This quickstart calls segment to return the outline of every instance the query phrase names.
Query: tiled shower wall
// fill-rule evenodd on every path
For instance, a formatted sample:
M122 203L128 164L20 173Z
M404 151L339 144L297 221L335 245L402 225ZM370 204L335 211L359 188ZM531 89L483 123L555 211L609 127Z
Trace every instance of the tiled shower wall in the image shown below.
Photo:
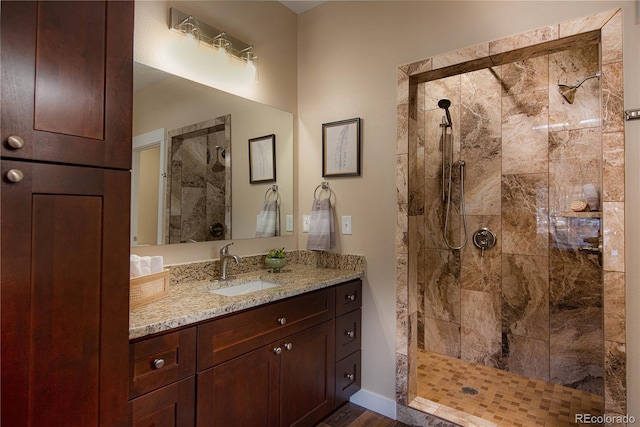
M614 10L445 54L399 67L398 102L397 355L397 396L399 420L411 419L410 406L432 413L416 400L416 353L419 347L552 381L562 382L604 393L606 413L626 413L626 391L624 235L624 144L621 11ZM498 245L483 255L470 243L461 251L446 250L442 242L442 215L439 126L443 112L436 106L439 98L452 99L455 159L467 161L466 195L469 237L478 228L487 226L498 235ZM600 191L600 212L593 215L567 215L567 203L574 198L574 186L593 183ZM558 83L572 84L599 69L603 72L600 81L591 79L578 89L573 106L564 102L557 91ZM576 250L599 232L604 240L602 257ZM463 229L455 206L450 233ZM449 234L450 240L457 245L462 236ZM453 204L457 207L461 196L453 191ZM576 355L582 359L577 365L568 359Z
M231 239L231 169L229 160L231 157L230 114L210 120L170 131L169 136L168 153L169 165L167 181L167 211L165 217L165 242L170 243L198 242ZM217 232L215 236L209 230L215 223ZM215 147L220 146L225 152L224 156Z
M409 194L425 194L410 199L409 214L420 216L424 228L410 238L423 239L415 244L424 249L418 259L418 347L489 366L603 395L603 360L602 274L597 255L578 249L592 246L599 236L601 208L599 203L590 213L569 214L572 198L582 199L583 184L594 184L601 194L601 160L599 82L595 79L588 80L579 88L573 105L564 100L558 90L558 82L574 82L599 70L599 46L590 45L427 82L418 87L419 122L415 162L410 163L409 176L413 176L412 165L423 178L409 180ZM452 101L454 160L466 160L465 198L468 244L460 251L448 250L442 237L446 203L442 201L441 136L443 110L436 106L442 97ZM455 164L448 241L456 246L464 237L464 228L460 216L459 167ZM471 242L471 233L486 226L497 235L498 245L482 253Z

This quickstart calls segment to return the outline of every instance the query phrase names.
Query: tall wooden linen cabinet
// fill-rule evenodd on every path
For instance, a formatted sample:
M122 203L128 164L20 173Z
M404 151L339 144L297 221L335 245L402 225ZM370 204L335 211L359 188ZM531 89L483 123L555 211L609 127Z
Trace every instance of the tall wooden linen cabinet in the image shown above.
M133 1L41 1L1 1L1 181L0 314L1 424L8 426L123 426L128 421L128 332L129 289L128 270L132 103Z

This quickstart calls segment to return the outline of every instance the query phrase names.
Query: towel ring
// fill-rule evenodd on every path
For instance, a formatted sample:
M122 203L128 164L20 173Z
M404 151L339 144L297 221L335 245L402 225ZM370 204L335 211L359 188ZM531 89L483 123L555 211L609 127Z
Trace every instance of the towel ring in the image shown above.
M280 195L278 190L278 186L274 184L274 185L265 192L265 201L269 200L269 196L272 194L275 194L275 199L278 203L280 200Z
M318 200L317 195L317 193L319 189L326 190L330 193L329 194L328 198L330 199L332 194L334 194L332 190L331 190L329 186L329 182L325 181L318 185L314 191L314 200Z

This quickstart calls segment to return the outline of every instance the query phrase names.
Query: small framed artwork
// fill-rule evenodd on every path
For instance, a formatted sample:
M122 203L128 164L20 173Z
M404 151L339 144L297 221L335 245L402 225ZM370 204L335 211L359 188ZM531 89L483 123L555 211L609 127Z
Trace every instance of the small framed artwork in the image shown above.
M265 136L249 139L249 175L250 183L255 183L276 182L276 138L275 134Z
M323 177L340 176L359 176L361 173L361 167L360 162L361 154L360 118L351 119L322 124L322 145Z

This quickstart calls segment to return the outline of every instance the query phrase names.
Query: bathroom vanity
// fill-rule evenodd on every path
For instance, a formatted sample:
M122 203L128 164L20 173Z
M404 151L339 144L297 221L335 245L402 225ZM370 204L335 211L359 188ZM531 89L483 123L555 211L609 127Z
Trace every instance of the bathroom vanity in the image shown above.
M288 277L286 272L273 280L282 282L280 286L243 295L227 297L210 292L216 286L207 280L175 285L166 301L160 301L132 310L130 336L130 415L133 425L194 425L309 426L314 425L344 403L360 388L361 274L342 270L305 267L293 274L297 279ZM155 312L163 312L161 321L146 323L143 319ZM165 329L159 332L146 334L155 329Z

